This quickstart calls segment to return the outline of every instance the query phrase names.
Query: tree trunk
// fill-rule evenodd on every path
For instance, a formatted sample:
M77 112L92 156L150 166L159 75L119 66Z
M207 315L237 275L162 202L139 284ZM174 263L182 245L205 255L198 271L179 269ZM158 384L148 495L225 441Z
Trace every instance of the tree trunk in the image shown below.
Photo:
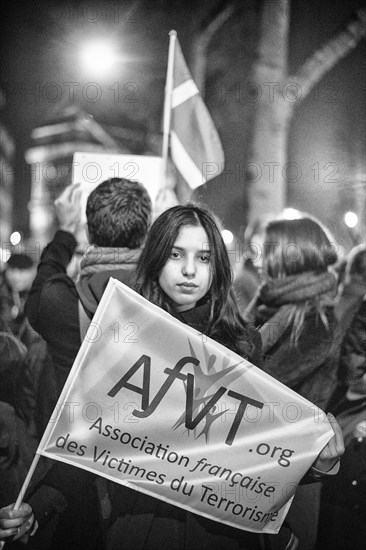
M287 148L289 127L294 108L335 64L353 50L366 33L366 10L362 9L352 16L349 22L336 33L326 44L321 47L306 61L295 75L287 76L287 58L290 0L264 0L262 5L260 42L258 50L258 60L254 67L253 88L253 96L257 98L254 120L251 156L247 169L249 211L248 222L264 214L279 214L286 204L286 181L293 176L291 163L287 163Z
M285 195L286 155L288 127L293 104L287 100L283 92L283 84L287 75L287 49L289 26L288 10L289 6L289 0L264 0L261 15L261 31L258 52L258 58L253 70L253 87L252 94L255 107L253 130L250 158L247 168L249 211L249 221L268 213L276 214L282 210L285 204Z

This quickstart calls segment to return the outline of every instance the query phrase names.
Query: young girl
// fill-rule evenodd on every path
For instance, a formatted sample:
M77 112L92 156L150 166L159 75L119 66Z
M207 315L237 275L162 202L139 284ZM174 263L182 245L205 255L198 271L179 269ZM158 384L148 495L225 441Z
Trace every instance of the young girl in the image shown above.
M228 254L217 223L209 210L202 206L187 204L173 207L161 214L152 226L138 264L135 289L148 300L166 310L176 317L216 340L258 366L261 360L260 339L258 333L247 325L240 315L232 288L232 276Z
M162 214L153 224L138 264L135 287L138 292L179 319L253 361L260 360L260 341L254 329L250 329L239 315L231 288L231 275L228 255L217 224L213 216L207 208L190 204L171 208ZM208 519L115 483L108 482L108 493L111 511L103 548L110 550L130 549L139 550L154 550L160 548L196 550L196 549L259 550L264 548L291 549L291 534L288 528L282 528L279 534L268 537L236 529ZM62 495L63 501L67 502L76 490L79 495L84 485L92 483L94 477L91 473L57 462L46 475L43 482ZM8 508L0 510L0 538L10 534L10 529L20 526L18 537L28 531L24 526L28 520L28 530L32 529L32 509L36 519L38 506L44 512L46 505L44 497L40 505L35 494L30 501L32 508L23 503L21 509L13 512ZM339 430L335 424L335 435L318 457L317 468L327 471L342 452L342 442Z

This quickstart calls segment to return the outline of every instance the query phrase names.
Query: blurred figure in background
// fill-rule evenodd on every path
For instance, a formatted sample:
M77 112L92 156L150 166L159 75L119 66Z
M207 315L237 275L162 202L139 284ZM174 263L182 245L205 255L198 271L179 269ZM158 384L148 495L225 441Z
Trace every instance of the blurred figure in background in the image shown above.
M366 244L363 243L351 249L346 260L344 279L339 288L339 292L336 301L335 308L335 312L340 324L342 336L345 335L366 293Z
M33 359L35 359L35 365L41 364L37 359L38 353L30 354L29 350L41 340L39 336L29 325L24 310L25 302L36 272L36 267L31 257L25 254L14 253L9 258L1 275L0 284L0 350L1 360L0 373L1 377L0 384L0 503L4 504L16 498L29 468L37 443L34 437L35 433L34 421L35 399L29 400L27 396L35 398L34 386ZM24 378L29 379L29 383L24 384ZM45 343L43 343L45 355L47 353Z
M302 218L293 220L277 219L267 223L263 237L261 271L262 282L255 297L247 310L247 314L253 316L255 324L260 330L262 338L265 371L322 409L327 409L329 399L335 387L339 346L338 328L334 312L334 301L336 290L336 278L329 268L338 260L333 245L334 241L320 222L304 214ZM310 550L316 547L317 528L320 498L320 485L310 484L299 488L287 517L295 535L299 538L301 550Z
M25 304L36 273L37 266L29 255L14 252L9 258L1 276L0 289L0 312L1 318L11 332L26 348L26 354L19 372L18 389L18 413L22 416L29 434L33 439L33 448L35 449L38 443L49 418L49 411L45 406L47 394L45 379L50 377L50 370L52 366L46 343L42 338L31 326L25 312Z
M252 314L262 337L265 366L264 370L321 408L326 408L336 381L336 366L339 350L338 328L334 312L334 301L336 289L336 279L329 267L337 261L337 255L332 245L332 241L326 229L315 219L304 215L301 219L292 220L278 219L268 223L263 236L263 254L260 269L262 282L252 303L247 309L247 313Z
M349 548L353 550L364 550L366 537L366 370L366 254L365 243L352 249L347 260L345 278L336 306L336 312L341 322L343 339L341 349L338 373L338 386L332 397L330 408L337 418L343 433L345 444L345 452L337 480L330 480L324 487L322 494L319 533L319 550L343 550Z
M27 345L28 340L33 338L29 331L30 329L24 310L24 305L36 274L36 267L31 257L25 254L16 253L11 255L6 263L6 267L1 276L0 290L1 308L1 317L6 322L13 334L21 340Z
M16 499L23 482L32 459L32 453L24 422L19 412L18 378L22 371L27 354L27 349L16 336L14 336L4 321L0 318L0 353L1 357L0 368L0 507Z
M319 534L319 550L361 550L365 549L366 531L366 380L366 295L363 300L354 317L342 343L340 362L340 383L337 389L337 399L332 399L332 410L336 416L343 433L345 445L345 453L342 458L340 471L336 480L330 480L324 486L322 493Z
M266 215L255 220L247 226L244 232L243 252L241 261L234 266L234 289L240 311L243 316L249 304L255 295L259 285L260 281L257 264L260 260L262 253L263 231L269 219Z
M335 305L335 313L340 326L342 344L337 379L337 387L331 399L331 410L338 414L344 409L349 409L349 402L365 397L366 393L365 357L366 343L366 306L365 302L366 292L366 245L362 244L353 248L347 257L344 280L340 286Z

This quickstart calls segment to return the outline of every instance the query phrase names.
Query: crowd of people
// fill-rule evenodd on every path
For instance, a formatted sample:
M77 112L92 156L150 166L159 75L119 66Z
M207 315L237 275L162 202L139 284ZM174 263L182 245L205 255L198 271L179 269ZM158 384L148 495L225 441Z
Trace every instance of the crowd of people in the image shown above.
M60 228L43 251L36 272L33 259L21 254L11 256L1 278L1 329L2 367L0 437L0 537L11 548L26 547L39 550L160 549L216 549L361 550L366 539L366 417L365 311L366 285L366 247L362 243L348 254L342 276L339 269L342 259L338 257L331 234L317 219L305 214L292 221L277 216L258 225L250 236L252 256L245 255L234 279L218 218L204 205L189 203L166 209L151 225L152 205L146 189L136 182L114 177L100 184L88 197L86 212L89 246L85 251L77 277L67 274L78 244L75 238L81 221L79 185L68 186L54 203ZM284 524L277 535L263 535L224 525L72 466L42 458L22 503L15 510L15 501L36 448L68 376L82 342L82 328L92 320L110 277L116 278L177 319L222 344L328 413L334 435L318 456L300 484ZM19 272L23 272L24 285L19 284Z

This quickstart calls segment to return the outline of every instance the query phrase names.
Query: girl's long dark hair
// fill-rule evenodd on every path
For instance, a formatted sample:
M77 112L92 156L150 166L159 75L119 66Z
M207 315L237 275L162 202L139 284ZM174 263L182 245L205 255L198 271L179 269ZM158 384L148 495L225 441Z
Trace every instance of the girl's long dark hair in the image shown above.
M185 226L202 226L208 237L210 252L212 275L212 282L209 292L202 300L208 302L210 306L210 312L207 335L220 342L246 358L250 357L253 351L253 345L248 334L247 325L239 313L232 288L232 275L228 253L220 232L218 223L210 210L206 207L191 203L170 208L161 214L152 225L138 263L134 288L139 293L153 303L168 311L172 310L170 301L159 285L158 279L162 269L169 258L172 249L181 228Z

